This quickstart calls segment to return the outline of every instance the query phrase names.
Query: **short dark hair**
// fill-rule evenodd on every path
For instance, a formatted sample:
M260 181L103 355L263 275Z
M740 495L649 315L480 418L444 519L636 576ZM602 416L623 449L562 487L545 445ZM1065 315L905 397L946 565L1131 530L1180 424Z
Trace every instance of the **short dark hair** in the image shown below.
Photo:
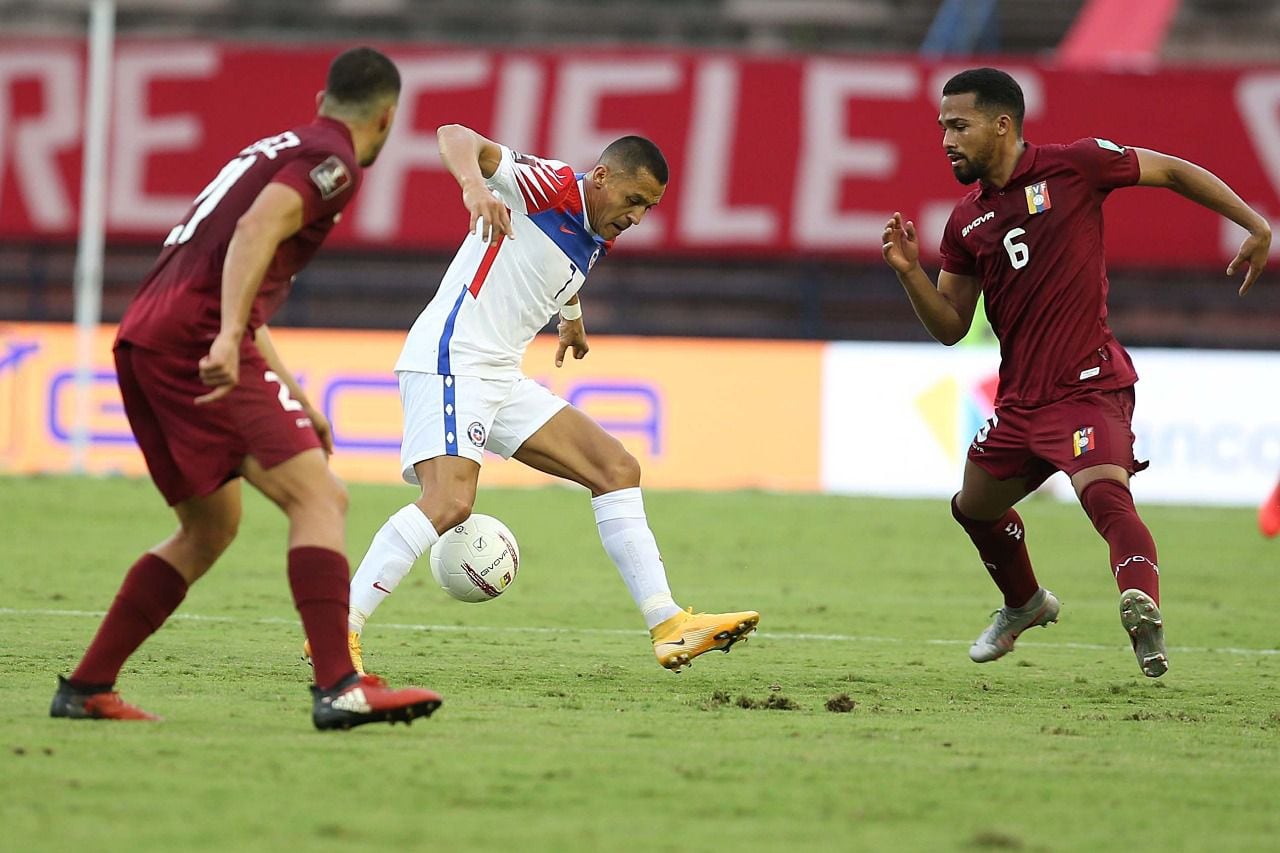
M942 89L943 96L971 93L975 95L975 106L986 111L1006 111L1013 118L1016 130L1021 131L1025 110L1025 103L1022 89L1015 79L1006 72L989 67L964 70L950 78Z
M609 144L599 158L599 162L607 163L627 174L634 174L643 171L647 171L664 187L669 181L669 173L667 161L658 146L650 140L644 137L632 135L620 138Z
M329 66L325 89L326 98L345 106L368 105L385 97L395 98L399 94L401 86L400 75L395 65L387 56L370 47L355 47L336 56Z

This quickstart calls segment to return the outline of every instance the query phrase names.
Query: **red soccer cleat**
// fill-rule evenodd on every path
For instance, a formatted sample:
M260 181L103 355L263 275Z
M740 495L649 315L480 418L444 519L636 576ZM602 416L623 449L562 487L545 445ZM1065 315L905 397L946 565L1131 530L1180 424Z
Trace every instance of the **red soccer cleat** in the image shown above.
M408 725L414 718L430 716L442 703L442 698L432 691L415 687L393 690L378 676L352 674L330 690L322 690L315 686L311 688L314 699L313 722L317 730L346 729L372 722L404 722Z
M1273 538L1280 534L1280 483L1261 506L1258 515L1258 528L1264 537Z
M87 691L77 689L66 679L59 675L59 684L50 709L50 716L75 719L100 719L134 721L162 721L161 717L149 713L124 701L117 692L106 690L93 690Z

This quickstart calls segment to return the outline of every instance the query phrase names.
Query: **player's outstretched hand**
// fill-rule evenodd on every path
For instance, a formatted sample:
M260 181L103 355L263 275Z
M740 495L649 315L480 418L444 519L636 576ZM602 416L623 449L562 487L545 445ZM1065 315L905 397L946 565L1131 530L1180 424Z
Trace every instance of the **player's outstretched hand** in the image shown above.
M1234 275L1238 269L1247 264L1248 268L1244 280L1239 289L1239 295L1243 296L1257 279L1260 275L1267 262L1271 240L1271 232L1269 228L1263 233L1252 233L1243 241L1235 258L1229 265L1226 271L1228 275Z
M895 212L892 218L887 222L882 235L882 253L886 263L899 274L906 274L919 264L919 246L917 233L913 222L909 220L904 221L900 212Z
M574 358L579 360L585 357L589 349L586 338L584 324L582 318L572 320L561 319L557 327L559 340L555 361L555 367L562 367L566 352L572 347Z
M493 243L501 237L514 238L510 217L510 212L506 205L482 184L470 184L463 191L463 202L470 214L470 231L475 234L480 227L479 236L487 243Z
M239 342L220 335L213 341L209 353L200 359L198 367L201 381L206 385L214 387L212 391L196 398L194 402L199 405L210 403L220 399L230 393L238 383L239 361Z

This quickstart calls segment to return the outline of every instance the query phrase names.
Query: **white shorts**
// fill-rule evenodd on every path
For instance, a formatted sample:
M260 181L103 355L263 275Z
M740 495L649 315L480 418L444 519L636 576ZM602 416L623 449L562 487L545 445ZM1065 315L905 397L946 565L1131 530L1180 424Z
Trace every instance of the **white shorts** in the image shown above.
M520 446L568 403L528 377L501 380L403 371L397 373L404 418L404 432L401 451L402 478L409 484L419 484L413 466L419 462L445 455L460 456L482 463L485 449L509 459Z

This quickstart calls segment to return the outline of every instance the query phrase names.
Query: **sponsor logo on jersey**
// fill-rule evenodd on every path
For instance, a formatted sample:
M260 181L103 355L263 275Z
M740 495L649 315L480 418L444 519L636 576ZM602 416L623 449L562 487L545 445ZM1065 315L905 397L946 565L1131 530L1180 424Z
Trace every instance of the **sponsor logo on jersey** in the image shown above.
M1051 203L1046 180L1024 188L1026 196L1028 214L1036 214L1041 213L1051 208Z
M1094 138L1095 143L1101 148L1113 151L1117 153L1123 154L1126 149L1109 140L1101 138Z
M479 422L473 422L468 428L468 437L475 447L483 448L486 440L486 431L484 425Z
M1073 457L1077 458L1090 451L1096 448L1094 427L1083 427L1074 432L1072 440Z
M329 157L312 169L309 175L324 200L332 198L347 188L352 182L352 176L343 161L338 156L334 155Z
M988 212L976 218L969 224L961 229L962 237L966 237L973 229L990 220L994 217L995 211L988 211Z
M593 268L600 256L601 249L597 246L594 250L588 262L588 267L587 265L588 273Z

